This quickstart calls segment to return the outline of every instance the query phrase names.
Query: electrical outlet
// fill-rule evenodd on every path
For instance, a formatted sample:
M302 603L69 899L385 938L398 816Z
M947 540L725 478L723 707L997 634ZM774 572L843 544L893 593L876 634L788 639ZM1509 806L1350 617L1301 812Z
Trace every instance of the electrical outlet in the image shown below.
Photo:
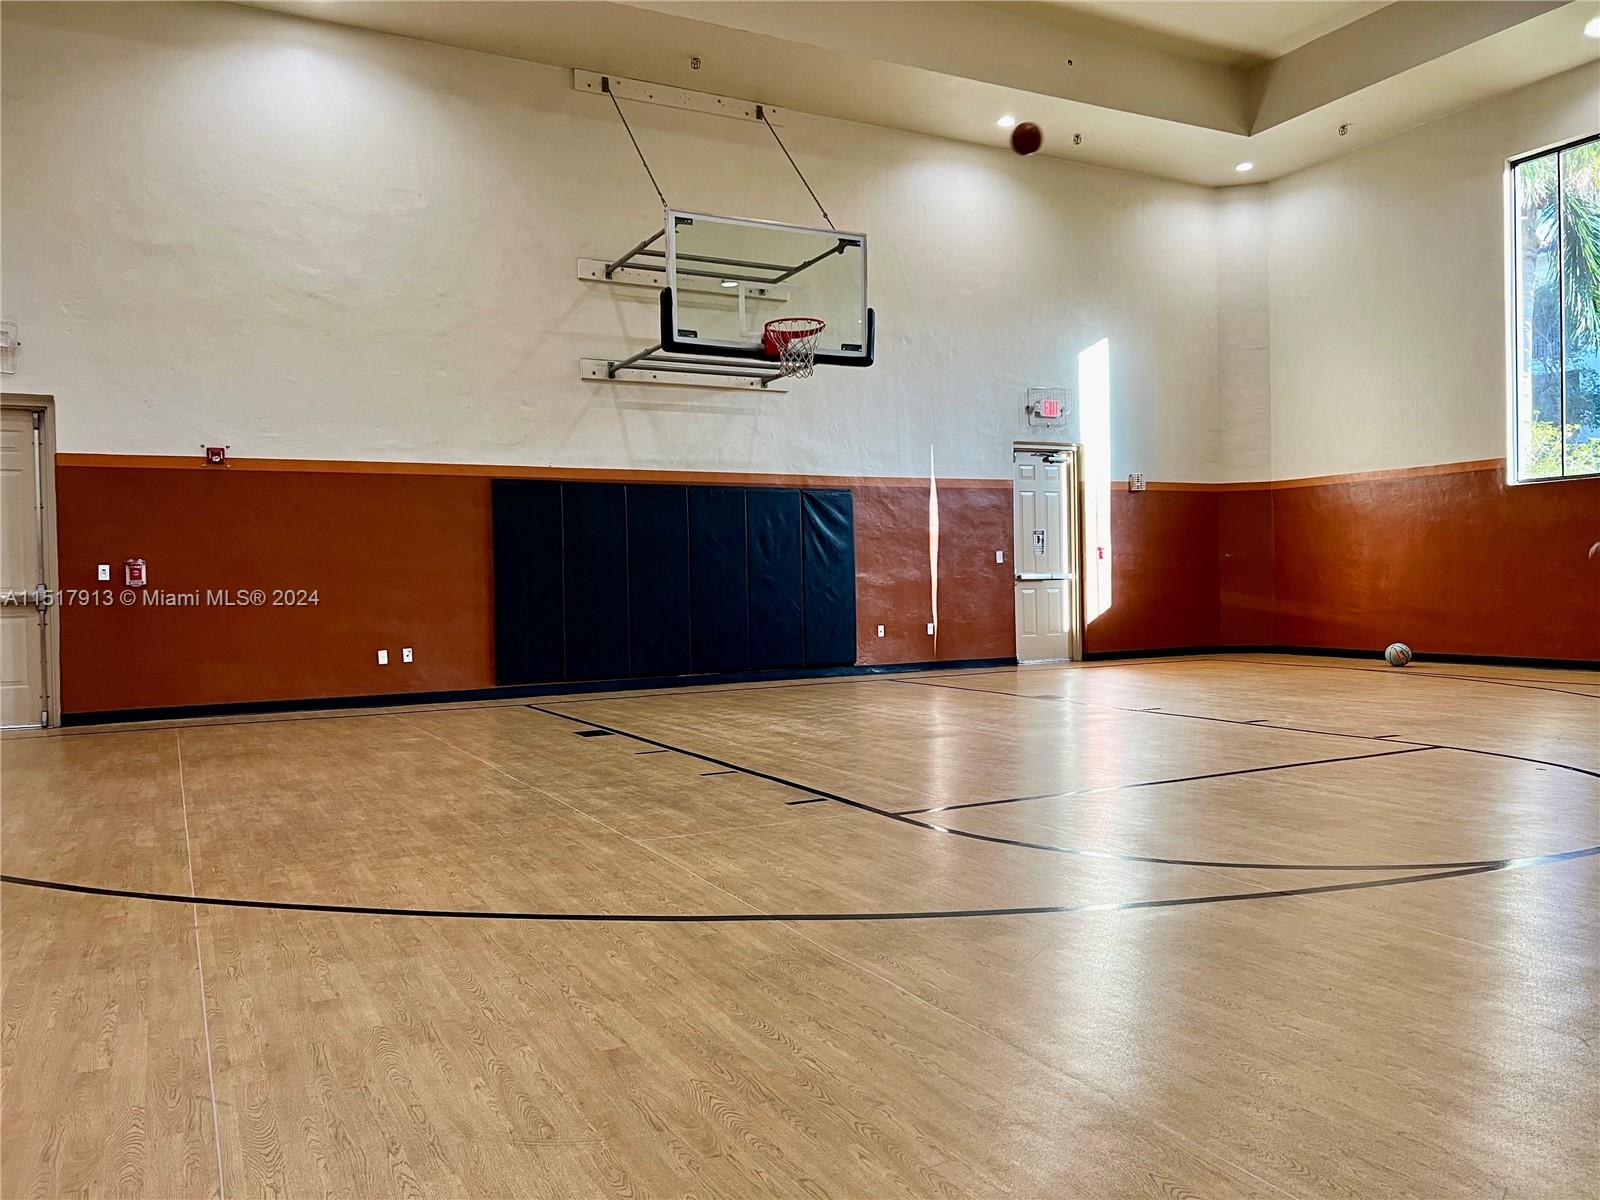
M111 580L111 571L110 564L97 564L97 580L102 582Z
M407 647L402 649L402 662L408 664L413 662L413 648Z
M1003 564L1005 560L1004 550L996 550L995 555L995 562L998 564Z
M380 649L376 652L377 664L381 666L387 666L389 661L387 649Z
M1146 490L1146 483L1144 473L1134 473L1129 475L1128 480L1129 492L1141 492Z
M881 624L876 627L876 633L877 637L881 638L885 636L885 626Z

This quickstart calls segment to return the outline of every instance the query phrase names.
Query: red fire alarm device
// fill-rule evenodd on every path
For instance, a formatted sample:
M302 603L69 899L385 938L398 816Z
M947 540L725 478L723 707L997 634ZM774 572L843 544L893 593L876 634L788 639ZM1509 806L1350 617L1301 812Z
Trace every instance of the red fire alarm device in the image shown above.
M125 586L145 586L147 582L146 560L140 558L125 560Z
M227 455L227 446L206 446L205 451L205 457L208 465L226 465Z

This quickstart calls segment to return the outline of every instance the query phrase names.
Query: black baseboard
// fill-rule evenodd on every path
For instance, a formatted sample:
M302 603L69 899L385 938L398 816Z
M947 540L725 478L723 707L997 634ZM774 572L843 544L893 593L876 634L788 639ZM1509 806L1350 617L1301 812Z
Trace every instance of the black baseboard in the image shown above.
M1383 648L1351 648L1259 645L1214 645L1087 653L1084 660L1094 661L1200 655L1262 653L1304 656L1338 657L1383 663ZM1476 665L1509 666L1600 671L1600 660L1545 658L1518 656L1499 656L1414 652L1413 661Z
M1016 665L1015 657L858 666L781 669L748 672L539 684L471 689L124 709L63 713L62 727L227 716L388 707L600 693L620 691L887 674L933 669L954 670Z

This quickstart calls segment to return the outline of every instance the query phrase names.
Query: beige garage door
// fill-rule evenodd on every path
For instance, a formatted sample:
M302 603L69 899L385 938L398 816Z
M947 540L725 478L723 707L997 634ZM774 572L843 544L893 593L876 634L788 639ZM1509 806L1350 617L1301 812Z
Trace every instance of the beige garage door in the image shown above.
M4 429L0 433L0 725L11 727L44 725L47 705L44 648L44 572L42 551L40 421L38 412L20 408L0 409Z

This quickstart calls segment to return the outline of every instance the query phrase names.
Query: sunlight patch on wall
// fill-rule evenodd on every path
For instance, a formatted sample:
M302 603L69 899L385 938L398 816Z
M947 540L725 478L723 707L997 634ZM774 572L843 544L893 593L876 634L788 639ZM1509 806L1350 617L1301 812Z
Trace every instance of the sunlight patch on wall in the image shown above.
M1080 420L1083 455L1085 556L1083 588L1085 626L1112 607L1112 553L1110 511L1111 434L1109 341L1102 339L1078 355Z

